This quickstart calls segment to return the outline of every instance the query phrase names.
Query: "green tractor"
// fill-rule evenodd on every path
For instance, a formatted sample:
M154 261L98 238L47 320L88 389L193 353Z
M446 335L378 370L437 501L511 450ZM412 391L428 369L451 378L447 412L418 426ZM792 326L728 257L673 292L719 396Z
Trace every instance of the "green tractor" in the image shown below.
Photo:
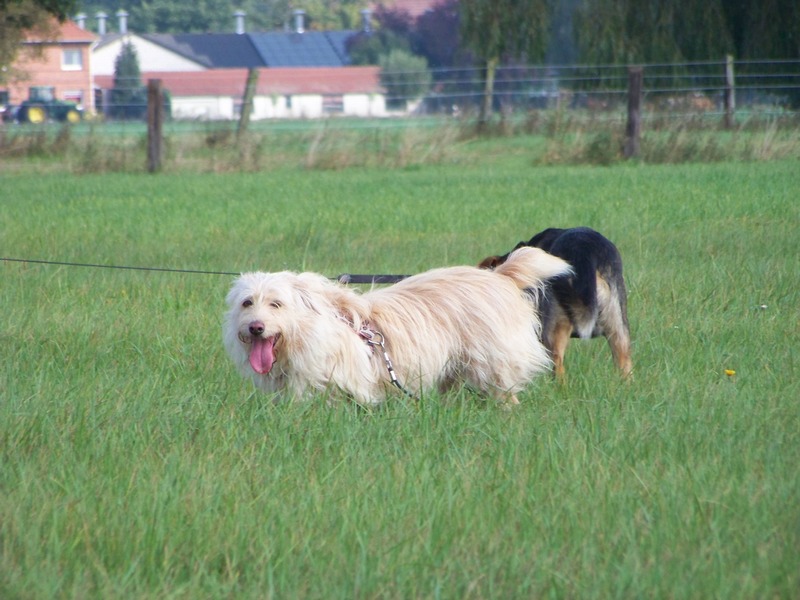
M17 113L17 120L21 123L28 123L39 124L50 120L59 122L76 123L80 122L82 118L82 111L74 103L57 100L55 97L54 88L49 86L40 86L29 88L29 99L22 102Z

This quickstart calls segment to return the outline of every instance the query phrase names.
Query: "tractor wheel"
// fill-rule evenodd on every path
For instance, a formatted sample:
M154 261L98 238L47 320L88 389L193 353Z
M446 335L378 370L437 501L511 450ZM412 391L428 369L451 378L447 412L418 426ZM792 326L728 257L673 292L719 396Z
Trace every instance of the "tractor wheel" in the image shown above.
M35 105L37 106L28 106L27 111L26 120L30 123L36 124L40 124L45 122L47 117L46 111L43 106Z
M73 109L69 109L66 113L65 118L66 121L72 124L79 123L81 120L81 115L77 110Z

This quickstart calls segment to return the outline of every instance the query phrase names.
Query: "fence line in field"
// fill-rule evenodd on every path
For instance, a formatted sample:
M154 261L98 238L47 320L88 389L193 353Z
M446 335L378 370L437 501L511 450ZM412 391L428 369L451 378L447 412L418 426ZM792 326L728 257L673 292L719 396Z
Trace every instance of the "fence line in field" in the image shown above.
M582 89L584 81L592 81L596 92L607 98L625 93L627 100L627 118L625 132L625 158L638 157L646 93L665 96L667 104L673 103L697 112L718 112L720 108L727 128L733 128L736 105L735 60L729 55L724 62L711 62L687 64L667 64L626 67L627 86L625 90L615 87L607 88L608 77L591 80L582 76L578 79L563 76L565 68L524 66L498 69L498 74L494 80L493 96L502 103L510 99L526 108L531 108L530 103L535 100L535 108L552 108L552 103L561 107L564 94L570 98L570 108L575 108L573 102L576 94L587 93ZM257 75L252 69L249 73L240 114L238 132L246 130L251 111ZM440 93L437 99L441 110L442 97L453 103L451 110L459 109L459 102L473 102L483 95L483 91L472 89L465 94L458 89L461 82L447 83L455 88L447 95ZM163 145L159 134L152 134L162 128L151 116L148 122L148 149L159 148ZM151 105L148 113L153 114L152 103L157 102L160 107L164 105L160 80L150 80L148 86ZM695 85L648 87L645 82L659 79L671 82L687 80ZM148 168L151 172L160 169L160 151L148 150ZM780 88L788 92L796 88L800 93L800 75L793 72L779 76L791 77L791 84ZM687 71L696 66L717 70L722 67L722 73L711 72L691 74ZM785 61L778 64L800 69L800 62ZM565 91L564 82L578 82L571 91ZM621 76L613 75L611 79L618 86ZM512 78L509 72L524 74L522 78ZM433 85L438 89L446 84L440 81ZM387 104L393 98L387 91ZM469 87L474 87L475 79L469 81ZM777 85L770 85L766 89L777 89ZM586 67L569 67L577 71ZM618 67L605 66L600 68L618 69ZM710 96L719 96L716 103ZM760 78L774 75L759 74ZM460 71L469 74L472 78L472 71ZM671 72L659 73L668 68Z
M722 60L679 63L658 63L635 65L518 65L498 68L495 78L494 98L499 107L521 110L533 108L578 108L596 111L608 110L624 103L627 92L628 68L641 65L644 75L644 93L651 113L670 112L669 102L696 100L697 108L710 113L714 106L721 110L726 89L732 84L744 105L785 111L787 106L800 106L800 60L760 60L738 61L727 58ZM477 67L464 67L419 71L393 71L390 77L380 77L387 104L393 106L416 106L415 110L393 114L411 117L460 111L478 104L483 95L483 80ZM253 74L242 75L241 90L235 100L240 112L247 106L247 78ZM188 84L201 73L170 74L171 82ZM305 76L299 68L296 74L283 75L289 80L303 81ZM408 92L428 79L430 84L426 92ZM334 116L339 108L334 102L327 116ZM269 69L261 69L262 79L269 79ZM137 88L117 88L130 93L142 85L136 81ZM143 115L145 104L132 105ZM729 69L735 71L735 82L729 80ZM170 86L165 86L165 93L171 94ZM139 94L142 103L147 95Z
M634 65L519 65L500 67L495 77L493 111L509 119L527 118L532 114L562 114L614 124L625 122L628 131L639 131L642 124L654 119L719 118L728 129L734 127L736 114L797 118L800 105L800 60L767 60L737 61L729 56L722 60ZM344 113L343 96L321 94L320 113L307 116L262 112L254 117L255 101L277 103L279 95L268 98L262 88L256 98L256 81L269 79L269 68L258 71L234 70L243 80L227 90L212 90L218 100L226 99L229 111L223 116L169 121L170 98L178 98L168 84L155 77L148 80L146 89L137 81L137 104L129 106L138 117L128 123L147 123L148 171L160 171L165 135L221 130L230 131L231 121L238 121L237 138L242 137L250 124L263 123L272 131L299 131L323 120L330 129L393 128L438 126L455 118L468 124L478 114L484 93L480 70L473 67L396 72L392 78L380 77L385 108L374 119ZM110 135L132 133L123 120L94 121L91 128ZM631 105L630 72L633 67L642 68L642 83L638 101ZM204 73L170 73L170 85L185 85ZM411 92L408 84L424 76L429 83L424 92ZM198 91L179 98L185 108L195 102ZM299 82L308 77L300 69L288 75ZM636 110L635 124L630 111ZM14 134L13 128L4 132Z

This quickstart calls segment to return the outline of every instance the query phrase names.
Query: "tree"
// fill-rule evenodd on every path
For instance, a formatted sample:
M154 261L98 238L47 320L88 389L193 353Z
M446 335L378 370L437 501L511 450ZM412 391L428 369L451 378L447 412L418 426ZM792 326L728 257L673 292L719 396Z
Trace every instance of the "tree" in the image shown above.
M306 13L307 28L318 30L357 29L360 25L360 11L366 4L361 0L305 0L293 3L293 7L302 8Z
M402 50L393 50L380 59L380 81L387 91L387 104L394 108L405 106L408 100L416 99L424 95L429 90L432 78L425 59Z
M28 5L29 9L33 7L42 11L62 22L74 11L77 4L77 0L31 0L27 3L22 0L0 0L0 12L4 12L12 9L16 6Z
M547 47L551 9L551 0L461 0L461 30L462 38L466 44L475 54L482 65L482 76L484 90L479 119L479 127L484 126L492 109L495 72L502 59L526 59L530 61L542 60Z
M739 0L718 0L725 15L733 41L737 58L750 59L800 59L800 4L795 0L765 0L758 2L743 2Z
M0 0L0 85L24 76L16 71L13 66L22 47L22 42L28 34L34 34L42 40L53 36L57 30L54 26L54 20L63 21L66 17L75 7L75 0Z
M425 57L430 67L434 69L442 69L452 67L458 64L463 57L459 35L459 0L441 0L430 10L417 17L416 25L412 39L412 48L415 53Z
M353 65L376 65L380 63L381 58L396 50L401 50L407 53L411 54L410 38L413 27L412 19L408 14L379 7L375 13L375 19L378 23L378 27L375 31L367 32L362 31L350 38L347 43L348 52Z
M591 64L617 64L671 62L682 62L720 57L733 50L724 15L718 0L585 0L578 8L575 15L575 32L580 62Z
M143 118L147 110L147 95L146 90L141 81L141 75L136 48L130 43L125 43L115 61L114 87L111 91L111 98L109 110L109 117L125 120Z
M745 2L741 0L582 0L574 14L574 34L578 51L577 62L584 64L608 64L659 63L672 65L674 82L687 75L681 63L697 61L722 60L728 53L740 61L773 59L796 60L800 55L800 4L795 0L765 0L758 2ZM776 62L769 67L775 79L760 79L763 84L780 88L785 81L786 69ZM800 92L784 88L786 97L795 104L800 103Z
M81 9L91 17L101 10L112 17L122 5L129 13L129 29L141 33L186 33L233 32L235 23L233 14L236 9L246 13L246 28L249 32L278 30L292 26L292 8L301 8L306 12L305 23L307 29L357 29L360 23L360 11L364 6L363 0L305 0L299 3L288 0L235 0L197 0L191 3L180 0L93 0L81 1ZM113 18L108 24L113 28L114 24Z
M116 0L90 0L81 2L81 10L92 19L100 10L110 17L108 28L113 30L116 22L113 18L121 6L129 13L128 24L130 30L139 33L184 33L233 32L235 24L233 12L240 9L247 13L247 30L270 29L283 23L283 12L287 15L290 11L288 7L289 0L277 0L265 4L250 0L232 3L219 0L199 0L189 3L172 0L127 0L123 2ZM281 20L275 17L276 11L281 11Z

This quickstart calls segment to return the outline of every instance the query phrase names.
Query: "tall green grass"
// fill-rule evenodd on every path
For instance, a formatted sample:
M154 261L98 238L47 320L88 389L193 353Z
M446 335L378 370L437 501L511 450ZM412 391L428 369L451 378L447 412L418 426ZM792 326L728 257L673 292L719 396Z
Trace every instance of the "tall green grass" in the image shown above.
M229 276L118 270L3 262L0 291L0 597L5 598L373 598L646 597L791 598L800 587L800 471L798 241L800 172L796 161L668 166L534 167L518 140L484 140L481 167L450 165L310 171L287 167L266 173L169 175L4 176L0 198L0 254L5 257L219 271L307 269L333 276L345 271L411 273L446 264L475 263L548 226L592 225L615 241L624 256L634 343L635 379L621 383L603 340L573 341L567 352L568 381L562 386L545 376L531 384L517 410L505 412L465 391L416 403L400 398L371 413L345 403L273 404L234 373L222 351L220 329Z
M280 122L264 121L253 123L247 135L237 135L235 122L168 123L165 131L162 170L169 173L203 172L220 173L278 171L288 168L315 170L339 170L349 168L415 168L434 165L464 165L480 167L484 162L488 148L495 147L524 154L530 165L609 165L623 162L625 115L617 112L590 113L572 110L537 110L501 118L479 128L472 118L454 119L435 117L393 120L337 119ZM648 113L642 126L641 151L636 161L652 164L800 159L800 118L797 114L741 116L734 130L721 130L720 115L673 115ZM55 172L77 174L102 173L140 173L146 170L147 134L144 123L85 123L73 126L18 126L0 129L0 173Z

